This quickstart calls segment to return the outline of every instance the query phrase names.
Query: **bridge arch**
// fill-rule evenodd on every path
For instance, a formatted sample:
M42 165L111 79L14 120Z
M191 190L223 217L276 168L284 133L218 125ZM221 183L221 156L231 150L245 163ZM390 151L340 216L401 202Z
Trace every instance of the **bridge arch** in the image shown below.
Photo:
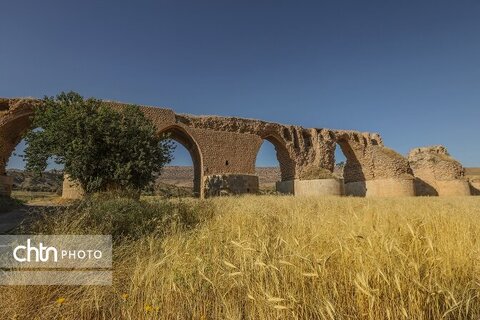
M14 104L13 105L9 99L0 99L0 196L11 194L13 182L13 178L6 175L6 166L13 152L22 139L23 135L31 128L31 117L34 111L32 105L21 100Z
M193 189L195 196L203 198L203 189L202 185L203 177L203 159L202 154L200 148L198 144L191 134L189 133L183 128L177 125L173 125L163 129L158 133L161 135L168 135L168 138L173 140L179 143L186 148L190 155L192 160L194 173L193 185Z
M23 137L31 128L31 117L33 114L33 109L22 109L17 112L13 112L5 116L0 123L0 175L6 175L6 166L9 159L17 145L19 144Z
M269 133L261 136L262 140L270 142L274 147L276 152L276 156L279 163L281 175L281 181L293 180L295 177L295 163L291 156L284 140L275 133ZM256 157L257 157L260 149L260 146L257 152Z
M343 173L343 176L345 183L353 182L366 181L365 170L366 170L365 166L366 164L361 162L364 159L359 159L353 148L351 144L347 139L342 138L336 141L337 146L340 148L345 158L345 165Z

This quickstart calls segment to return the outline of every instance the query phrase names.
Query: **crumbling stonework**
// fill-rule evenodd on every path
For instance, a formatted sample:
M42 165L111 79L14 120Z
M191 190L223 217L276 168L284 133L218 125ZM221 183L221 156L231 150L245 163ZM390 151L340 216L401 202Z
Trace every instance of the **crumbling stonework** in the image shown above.
M252 180L248 179L242 182L250 187L239 187L238 176L255 176L255 162L261 144L266 140L272 143L275 147L280 167L282 181L305 180L306 175L312 180L332 178L324 172L333 172L335 164L335 148L339 145L347 160L343 172L346 194L360 196L389 196L413 194L413 176L407 159L390 149L385 147L379 134L346 130L336 130L321 128L309 128L234 117L180 115L167 108L141 106L140 108L155 125L159 134L166 134L186 147L192 158L194 169L194 193L200 197L216 194L235 185L228 193L253 192ZM36 99L0 99L0 176L5 174L5 165L13 150L26 131L30 129L30 117L41 101ZM121 109L127 105L118 102L106 101L104 103L115 109ZM312 172L319 172L318 176L310 176ZM323 194L319 188L318 194Z
M417 148L411 150L408 157L409 165L413 172L415 177L415 191L416 195L425 196L438 196L461 195L470 195L470 187L464 176L464 169L462 165L450 156L447 150L444 146L432 146Z
M10 99L0 98L0 175L5 175L5 168L9 158L16 146L21 140L23 135L30 129L30 121L29 117L33 114L35 107L39 104L39 100L27 99Z
M237 195L241 194L250 193L254 194L258 192L258 176L254 175L249 175L232 174L228 175L212 175L205 177L204 182L204 192L205 197L219 196L230 195Z

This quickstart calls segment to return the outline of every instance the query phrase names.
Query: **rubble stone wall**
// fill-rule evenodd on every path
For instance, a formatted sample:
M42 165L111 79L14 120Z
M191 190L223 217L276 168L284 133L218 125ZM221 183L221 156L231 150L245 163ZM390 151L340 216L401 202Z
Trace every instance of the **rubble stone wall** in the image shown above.
M416 148L411 150L408 157L409 165L415 177L415 193L419 196L437 196L470 195L470 186L464 175L464 168L458 161L451 157L445 147L437 145L433 146Z

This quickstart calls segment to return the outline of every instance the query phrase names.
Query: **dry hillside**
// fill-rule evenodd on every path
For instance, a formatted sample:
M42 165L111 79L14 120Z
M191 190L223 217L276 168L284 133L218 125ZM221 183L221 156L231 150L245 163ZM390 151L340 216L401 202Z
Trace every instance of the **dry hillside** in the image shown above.
M60 192L62 187L63 177L63 172L54 170L42 173L42 176L37 177L30 173L26 172L22 170L15 169L7 170L7 175L15 177L14 178L13 190L31 191L34 192Z
M465 168L465 175L468 177L480 177L480 168L475 168L471 167L473 168Z

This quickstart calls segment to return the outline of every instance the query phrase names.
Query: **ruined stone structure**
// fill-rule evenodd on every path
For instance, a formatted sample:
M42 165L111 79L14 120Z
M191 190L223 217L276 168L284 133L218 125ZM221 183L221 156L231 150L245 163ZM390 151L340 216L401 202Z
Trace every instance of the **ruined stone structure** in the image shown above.
M465 168L465 175L469 181L471 193L473 195L480 195L480 168Z
M410 151L408 158L410 167L411 167L415 176L415 194L423 196L451 196L470 195L470 186L464 175L464 169L461 164L450 156L446 148L442 146L433 146L429 147L416 148Z
M76 182L71 180L67 174L65 174L62 186L62 197L66 199L80 199L84 197L84 191L82 187L77 183Z
M476 177L477 178L471 178L469 181L470 185L470 189L471 195L480 195L480 178Z
M258 189L258 178L255 174L255 163L258 151L264 139L270 142L275 146L281 172L281 182L277 184L277 189L282 192L297 194L342 194L360 196L414 196L414 177L407 159L394 151L385 147L379 134L353 131L318 128L304 128L299 126L285 125L257 120L232 117L200 116L177 114L171 109L141 106L141 109L157 128L159 134L169 133L171 138L182 144L190 153L194 167L194 192L201 197L228 194L255 193ZM42 101L34 99L0 99L0 186L4 189L3 193L8 193L9 178L5 178L5 165L12 152L26 131L30 129L30 118L35 108ZM335 164L334 153L338 144L347 159L344 171L343 181L334 178L331 174ZM65 194L76 194L68 180L65 185ZM125 104L114 102L103 102L114 108L123 108Z

